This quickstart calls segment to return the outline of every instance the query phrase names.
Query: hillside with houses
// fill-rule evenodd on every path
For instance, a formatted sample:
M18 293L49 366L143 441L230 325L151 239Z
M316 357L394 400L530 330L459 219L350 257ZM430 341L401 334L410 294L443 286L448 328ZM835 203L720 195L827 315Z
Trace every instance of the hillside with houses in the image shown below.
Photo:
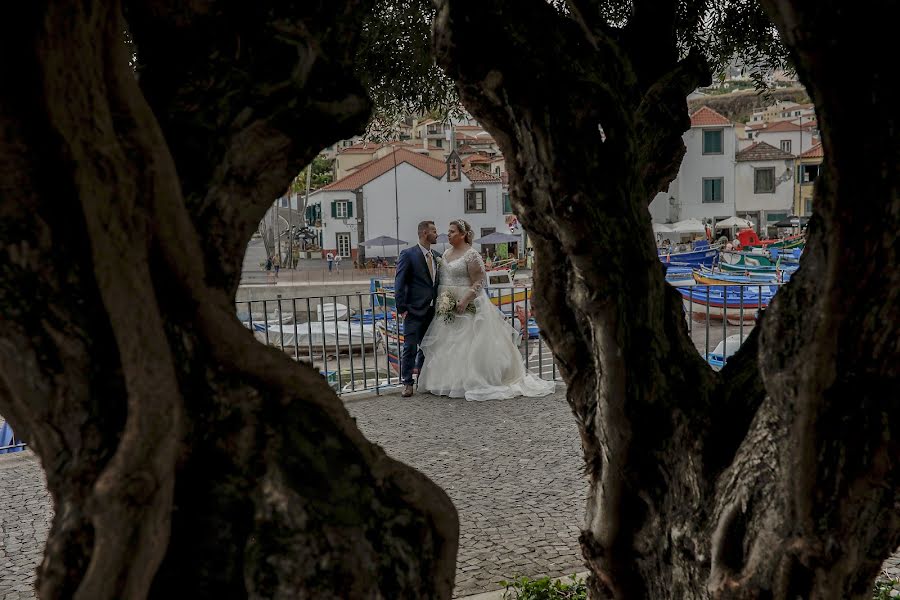
M419 220L434 219L442 229L451 218L463 217L470 221L479 237L500 231L518 236L518 242L481 250L513 256L523 256L531 245L511 207L504 157L492 136L471 117L442 121L428 117L408 119L396 125L394 139L381 142L367 141L361 137L341 141L323 150L319 158L331 160L331 183L308 191L296 187L276 202L279 211L291 213L297 218L281 219L297 229L297 221L307 224L301 243L310 256L333 254L360 261L397 256L398 246L368 249L363 242L383 236L407 241ZM711 225L731 217L750 220L761 237L770 233L770 225L792 215L809 215L812 211L812 188L823 160L813 105L785 99L764 105L765 97L752 92L707 96L697 93L687 100L691 109L691 127L683 136L687 151L675 180L649 204L653 222L668 224L693 217ZM805 98L802 88L774 89L775 96ZM734 114L747 114L743 121L734 120Z

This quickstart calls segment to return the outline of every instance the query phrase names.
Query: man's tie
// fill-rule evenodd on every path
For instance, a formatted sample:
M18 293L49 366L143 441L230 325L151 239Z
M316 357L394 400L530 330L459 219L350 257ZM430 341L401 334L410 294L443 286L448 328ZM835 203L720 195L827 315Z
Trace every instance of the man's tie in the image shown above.
M432 281L434 281L435 277L434 271L432 254L429 251L426 255L427 263L429 271Z

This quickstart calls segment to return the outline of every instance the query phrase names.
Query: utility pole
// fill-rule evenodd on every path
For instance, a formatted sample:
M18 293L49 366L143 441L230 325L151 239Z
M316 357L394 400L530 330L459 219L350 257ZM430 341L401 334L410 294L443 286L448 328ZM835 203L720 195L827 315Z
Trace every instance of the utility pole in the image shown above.
M311 175L311 168L312 164L307 166L306 177L306 189L305 196L302 213L303 217L303 224L308 225L305 220L305 212L308 205L308 200L310 191Z
M397 149L395 146L392 153L394 166L395 194L395 205L396 227L397 253L397 259L399 259L400 250L399 227L399 208L398 189L397 166L396 155Z

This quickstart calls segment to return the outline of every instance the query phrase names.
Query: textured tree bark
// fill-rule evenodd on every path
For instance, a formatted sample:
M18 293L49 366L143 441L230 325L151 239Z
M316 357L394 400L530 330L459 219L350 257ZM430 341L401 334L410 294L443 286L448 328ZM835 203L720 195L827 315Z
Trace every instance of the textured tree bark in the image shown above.
M0 28L0 153L0 301L4 324L0 339L0 410L29 441L44 465L56 511L37 585L41 598L247 597L300 598L449 598L453 584L458 527L455 510L446 495L420 473L393 460L364 439L341 404L316 372L256 343L235 318L233 300L247 239L268 205L320 148L363 127L371 106L351 70L355 45L369 3L348 1L309 6L301 15L293 5L265 3L243 8L205 3L128 3L124 8L113 2L42 3L11 7ZM140 84L132 72L123 34L128 29L136 44Z
M897 389L897 274L883 275L880 267L897 265L898 196L896 118L886 91L889 52L875 53L878 41L852 49L836 3L818 3L809 16L787 2L769 2L795 57L817 67L800 67L820 113L829 173L818 191L818 211L800 273L780 294L764 320L721 374L711 372L688 340L679 294L666 286L653 243L646 205L676 174L684 150L680 135L689 127L685 96L710 76L704 62L691 54L678 61L671 16L677 3L635 2L631 20L621 30L604 25L601 2L570 1L565 16L541 0L440 0L434 27L438 60L456 82L465 105L495 136L507 160L511 198L537 249L536 302L541 325L568 384L568 397L579 426L591 488L581 540L593 598L863 598L883 559L900 543L894 507L898 499L895 395L877 395L875 389ZM864 109L886 128L861 144L862 130L848 122L854 92L829 65L843 52L839 65L873 65L879 85ZM488 56L466 40L494 38L494 51ZM862 188L879 206L861 203L851 189L864 181ZM844 295L854 277L861 277L859 289ZM840 134L843 153L834 150Z

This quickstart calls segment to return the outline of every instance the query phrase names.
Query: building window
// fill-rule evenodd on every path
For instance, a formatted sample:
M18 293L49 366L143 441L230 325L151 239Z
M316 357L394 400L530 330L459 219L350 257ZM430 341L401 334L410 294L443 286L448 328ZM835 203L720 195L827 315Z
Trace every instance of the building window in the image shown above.
M442 148L443 146L443 139L442 139L439 138L434 140L436 148Z
M510 197L509 193L503 193L503 214L512 214L513 211L511 205Z
M349 201L336 201L334 204L334 218L349 218L348 209Z
M485 189L469 189L465 191L465 213L482 213L486 212L485 201Z
M809 198L805 200L805 215L808 215L807 216L812 214L812 198Z
M775 170L774 166L769 168L754 168L754 194L769 193L774 193L775 189Z
M336 242L337 250L338 254L342 257L351 257L350 246L350 233L337 233L336 236Z
M814 183L818 176L820 169L820 165L816 164L810 165L801 165L800 174L800 184L809 184Z
M780 143L780 149L784 152L791 153L791 140L781 140Z
M287 197L282 197L281 200L281 207L286 208L290 207L289 206L289 198Z
M723 193L723 178L705 178L702 180L703 194L702 203L719 203L724 202Z
M705 154L723 154L723 129L717 129L715 130L708 129L703 130L702 153Z

